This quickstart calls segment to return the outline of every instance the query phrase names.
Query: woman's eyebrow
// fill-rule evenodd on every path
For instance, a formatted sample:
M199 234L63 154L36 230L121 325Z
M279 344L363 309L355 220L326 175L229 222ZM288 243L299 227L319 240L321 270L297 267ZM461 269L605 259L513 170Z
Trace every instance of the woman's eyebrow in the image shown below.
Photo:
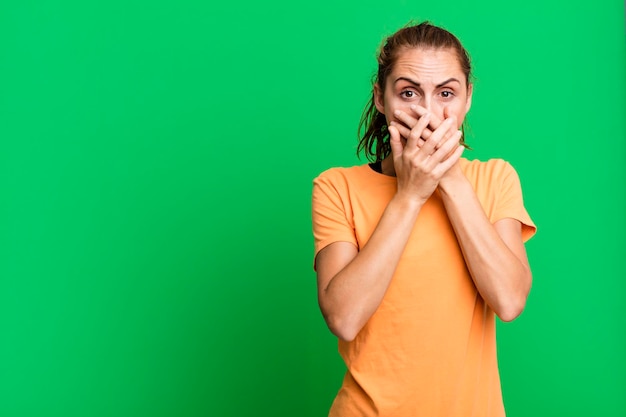
M398 83L400 81L406 81L419 87L420 85L420 83L409 78L405 77L400 77L395 80L394 84Z
M447 84L451 82L456 82L460 84L460 81L457 79L453 77L452 77L441 83L436 86L438 88L442 87Z
M395 80L394 84L400 81L406 81L418 87L420 87L420 83L407 77L400 77ZM452 77L439 84L435 87L438 88L442 87L445 85L451 82L456 82L460 84L459 80L453 77Z

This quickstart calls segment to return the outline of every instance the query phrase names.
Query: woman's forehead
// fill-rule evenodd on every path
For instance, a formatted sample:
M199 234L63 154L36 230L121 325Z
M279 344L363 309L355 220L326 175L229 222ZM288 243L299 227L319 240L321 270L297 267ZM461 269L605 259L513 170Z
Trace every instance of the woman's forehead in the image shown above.
M452 77L464 80L465 78L457 55L453 49L445 49L405 48L399 52L390 75L393 83L397 77L406 76L411 76L416 77L425 82L430 81L437 83Z

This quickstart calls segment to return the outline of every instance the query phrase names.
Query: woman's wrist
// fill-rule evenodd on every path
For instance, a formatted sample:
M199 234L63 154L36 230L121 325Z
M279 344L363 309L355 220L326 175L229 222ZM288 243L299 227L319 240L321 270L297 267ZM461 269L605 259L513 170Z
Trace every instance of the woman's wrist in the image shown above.
M404 212L410 213L419 211L424 204L426 200L418 195L414 193L410 193L405 191L398 190L392 199L390 203L399 208L398 209Z
M439 190L445 194L454 194L455 191L467 186L472 187L463 172L460 168L458 164L450 170L439 182Z

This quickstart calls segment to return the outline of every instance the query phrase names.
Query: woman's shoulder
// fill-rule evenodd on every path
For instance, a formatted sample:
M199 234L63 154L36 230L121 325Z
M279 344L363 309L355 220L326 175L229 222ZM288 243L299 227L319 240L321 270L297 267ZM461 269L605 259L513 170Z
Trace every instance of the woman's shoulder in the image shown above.
M461 161L463 171L468 178L482 178L486 177L494 179L514 173L516 172L509 162L500 158L495 158L484 161L478 160L470 160L463 158Z
M374 175L379 175L367 164L361 164L363 165L358 165L346 167L332 167L322 172L314 179L314 183L324 182L337 183L346 183L368 178Z
M355 193L359 194L368 192L373 189L381 190L390 187L395 187L396 178L376 172L369 164L365 164L348 167L338 167L330 168L318 175L313 181L313 188L333 189L337 192L350 194Z
M359 164L361 165L347 166L337 166L329 168L321 172L318 177L338 175L353 175L358 174L366 169L370 169L368 164Z

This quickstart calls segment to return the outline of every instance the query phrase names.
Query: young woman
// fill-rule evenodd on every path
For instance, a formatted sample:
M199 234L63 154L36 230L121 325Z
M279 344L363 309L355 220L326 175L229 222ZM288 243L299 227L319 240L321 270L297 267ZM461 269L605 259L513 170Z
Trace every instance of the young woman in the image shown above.
M495 344L495 315L504 321L513 320L522 312L533 280L523 243L537 230L524 207L519 179L512 166L503 160L469 161L463 158L464 140L461 128L472 101L470 57L454 34L428 23L405 27L386 39L380 51L371 100L362 117L360 148L372 162L358 167L329 169L315 179L313 191L313 221L319 306L330 329L339 339L339 351L347 366L346 376L331 409L330 416L504 416Z

